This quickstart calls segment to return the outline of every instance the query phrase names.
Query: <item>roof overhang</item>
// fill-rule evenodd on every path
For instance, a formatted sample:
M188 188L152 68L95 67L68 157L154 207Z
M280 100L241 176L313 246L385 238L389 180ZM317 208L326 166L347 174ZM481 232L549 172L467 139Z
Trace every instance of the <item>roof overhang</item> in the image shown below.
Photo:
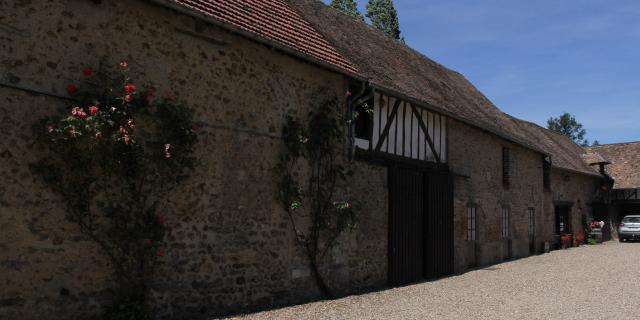
M592 173L578 170L565 168L561 167L553 166L553 163L552 165L552 169L555 170L562 171L575 174L578 174L590 176L602 179L604 177L598 173L594 172Z

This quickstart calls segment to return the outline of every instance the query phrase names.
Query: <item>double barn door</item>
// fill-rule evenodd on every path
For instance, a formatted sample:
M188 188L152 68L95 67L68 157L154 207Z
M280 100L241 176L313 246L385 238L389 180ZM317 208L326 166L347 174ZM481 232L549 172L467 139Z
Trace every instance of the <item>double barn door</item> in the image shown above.
M395 166L389 168L390 209L389 214L389 281L391 285L401 285L422 280L450 275L453 271L453 182L449 171L433 170L426 171Z

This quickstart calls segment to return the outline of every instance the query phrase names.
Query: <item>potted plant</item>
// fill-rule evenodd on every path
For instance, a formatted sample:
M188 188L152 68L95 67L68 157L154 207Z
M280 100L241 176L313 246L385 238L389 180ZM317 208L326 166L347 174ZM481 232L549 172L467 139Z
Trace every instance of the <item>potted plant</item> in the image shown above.
M593 221L589 224L590 232L591 237L595 239L598 243L602 243L602 229L605 225L604 221L592 220Z
M586 236L584 232L580 231L576 233L575 237L577 242L577 246L583 245L585 244L585 240Z
M562 248L565 249L571 247L572 243L572 238L571 234L562 234L561 237Z

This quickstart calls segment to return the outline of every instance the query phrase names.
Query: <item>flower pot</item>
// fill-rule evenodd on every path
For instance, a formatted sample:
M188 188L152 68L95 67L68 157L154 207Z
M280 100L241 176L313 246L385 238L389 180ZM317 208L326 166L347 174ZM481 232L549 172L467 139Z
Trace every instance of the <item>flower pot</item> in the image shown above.
M572 240L572 236L569 234L565 234L561 236L561 239L562 249L566 249L572 247L573 242Z
M595 239L597 243L601 243L603 242L603 238L602 229L600 228L593 228L591 231L590 236L594 239Z

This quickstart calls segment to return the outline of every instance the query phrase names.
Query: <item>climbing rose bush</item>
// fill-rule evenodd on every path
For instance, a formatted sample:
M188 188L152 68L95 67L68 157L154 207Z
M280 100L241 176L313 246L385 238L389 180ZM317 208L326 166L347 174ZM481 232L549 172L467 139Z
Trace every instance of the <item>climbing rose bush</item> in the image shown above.
M66 205L66 219L77 225L80 232L87 239L95 242L111 262L114 270L112 292L113 302L106 312L106 319L152 319L147 297L155 267L166 258L167 250L163 242L167 227L164 220L170 213L165 205L181 182L188 178L194 167L193 148L197 138L190 110L172 99L156 99L154 85L135 82L129 75L129 63L121 62L115 69L84 67L79 82L66 85L67 92L71 98L58 116L42 120L36 127L39 145L43 152L42 159L32 165L32 170L60 195Z

